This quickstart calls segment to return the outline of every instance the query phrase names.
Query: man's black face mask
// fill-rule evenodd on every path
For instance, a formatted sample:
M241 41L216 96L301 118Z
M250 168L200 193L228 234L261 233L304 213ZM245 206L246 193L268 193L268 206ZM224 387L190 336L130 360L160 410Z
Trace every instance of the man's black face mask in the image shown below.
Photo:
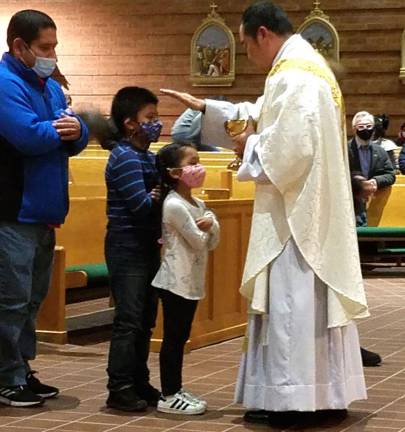
M357 130L356 133L359 138L365 141L366 141L370 140L373 134L374 130L374 127L373 129L369 129Z

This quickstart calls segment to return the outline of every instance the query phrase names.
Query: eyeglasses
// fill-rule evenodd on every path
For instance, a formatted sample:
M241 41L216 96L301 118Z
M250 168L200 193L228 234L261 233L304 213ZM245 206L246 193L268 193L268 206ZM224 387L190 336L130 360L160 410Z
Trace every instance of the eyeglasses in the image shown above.
M358 124L360 125L356 125L356 129L359 131L364 130L371 130L375 127L371 124Z

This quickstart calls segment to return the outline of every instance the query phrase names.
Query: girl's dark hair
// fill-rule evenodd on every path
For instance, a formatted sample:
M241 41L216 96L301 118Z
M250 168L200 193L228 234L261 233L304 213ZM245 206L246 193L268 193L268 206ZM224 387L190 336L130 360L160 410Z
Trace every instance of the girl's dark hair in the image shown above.
M154 93L147 89L133 86L134 87L125 87L118 91L118 92L114 97L111 110L111 117L121 137L125 135L125 128L124 121L128 118L136 118L139 111L147 105L150 104L158 105L158 99Z
M159 150L156 157L156 163L158 170L160 174L161 182L161 195L163 200L166 197L170 190L174 189L176 186L178 181L169 174L169 168L179 168L186 148L196 148L193 144L185 142L174 142L166 145Z
M39 33L42 29L53 28L56 30L56 23L46 14L36 10L22 10L13 15L9 23L7 31L7 43L11 52L12 50L13 41L17 38L21 38L30 46L33 41L39 38Z
M136 87L125 87L118 91L113 100L110 119L105 118L98 109L92 109L76 112L82 118L89 128L90 136L98 141L103 149L112 150L116 143L122 139L125 134L125 130L124 121L128 118L133 118L137 116L138 112L148 104L158 104L158 98L150 91L144 88Z

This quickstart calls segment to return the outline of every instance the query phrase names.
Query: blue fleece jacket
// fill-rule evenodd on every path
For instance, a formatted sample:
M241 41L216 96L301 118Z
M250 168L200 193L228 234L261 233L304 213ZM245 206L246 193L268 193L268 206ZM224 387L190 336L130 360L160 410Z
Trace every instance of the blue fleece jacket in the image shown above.
M77 141L62 141L52 124L67 107L64 95L59 84L51 78L44 80L40 79L35 72L10 54L5 52L0 63L0 221L16 221L28 223L37 223L58 224L63 223L68 211L68 158L84 149L88 141L88 129L81 119L82 135Z

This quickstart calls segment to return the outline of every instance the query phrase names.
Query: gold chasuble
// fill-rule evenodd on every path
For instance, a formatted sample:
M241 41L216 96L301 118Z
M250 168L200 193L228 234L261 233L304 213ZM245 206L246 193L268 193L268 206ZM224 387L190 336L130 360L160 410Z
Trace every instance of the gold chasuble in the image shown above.
M287 241L292 237L306 262L314 272L328 287L328 328L347 325L352 319L369 316L360 267L349 170L347 158L343 99L336 79L323 58L299 35L293 35L282 47L266 80L264 95L255 105L256 113L261 107L260 114L256 119L259 143L256 149L262 167L270 182L257 184L249 245L241 289L241 293L250 300L250 313L267 314L269 290L268 283L271 264L282 251Z

